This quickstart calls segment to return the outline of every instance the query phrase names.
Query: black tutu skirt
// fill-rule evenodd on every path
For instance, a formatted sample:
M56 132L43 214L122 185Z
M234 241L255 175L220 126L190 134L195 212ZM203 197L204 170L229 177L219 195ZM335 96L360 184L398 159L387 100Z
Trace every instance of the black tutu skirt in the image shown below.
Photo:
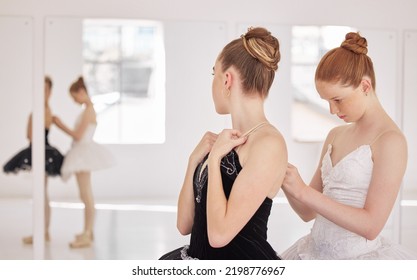
M159 258L159 260L190 260L195 259L190 257L187 254L188 244L187 246L181 247L166 254Z
M22 150L10 159L3 167L3 171L6 173L17 173L20 171L30 171L32 166L32 150L30 146ZM47 144L45 147L45 171L48 176L61 176L61 167L63 162L64 156L54 147Z

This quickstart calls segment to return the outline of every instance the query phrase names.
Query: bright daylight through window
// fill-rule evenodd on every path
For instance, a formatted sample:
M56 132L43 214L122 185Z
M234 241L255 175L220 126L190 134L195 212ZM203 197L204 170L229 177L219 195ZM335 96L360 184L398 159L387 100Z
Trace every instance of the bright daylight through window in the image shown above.
M291 71L291 80L293 88L292 129L292 135L294 140L302 142L316 142L323 141L330 129L341 123L341 121L329 113L329 107L326 101L321 99L316 90L314 82L315 70L322 56L329 50L339 46L347 32L357 31L350 27L338 26L294 26L292 29L292 41L291 54L292 58Z
M83 71L97 114L99 125L95 136L95 140L102 143L121 144L134 144L163 143L165 139L165 57L162 24L151 21L127 20L97 20L89 19L83 21Z

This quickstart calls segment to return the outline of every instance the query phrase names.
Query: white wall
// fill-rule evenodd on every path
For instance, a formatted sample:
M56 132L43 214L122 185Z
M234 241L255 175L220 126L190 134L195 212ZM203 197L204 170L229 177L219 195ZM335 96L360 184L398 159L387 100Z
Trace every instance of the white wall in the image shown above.
M384 63L379 74L377 69L377 91L396 120L400 120L402 115L402 63L404 30L417 28L417 18L414 13L417 9L417 4L414 0L387 1L362 1L358 0L336 3L330 0L302 1L290 1L262 0L254 2L233 0L229 1L212 0L208 1L179 0L175 1L153 0L65 1L61 0L47 1L0 0L1 28L17 30L2 23L5 17L20 20L24 17L37 24L42 23L45 27L45 69L51 72L55 83L51 104L52 108L71 124L80 109L71 103L67 93L68 84L82 72L78 67L81 59L74 50L80 47L80 41L69 35L77 33L76 28L70 32L63 32L56 26L48 26L48 19L56 19L55 23L78 22L82 17L111 18L126 18L160 20L164 23L165 33L167 73L166 88L166 143L159 145L112 145L108 146L117 157L119 165L110 170L97 172L93 176L94 191L97 198L110 199L141 197L176 197L181 185L188 155L206 129L216 131L229 124L228 118L216 116L211 100L211 81L210 70L218 53L224 44L240 35L247 26L264 25L280 38L283 54L279 71L266 106L272 122L279 127L287 138L290 160L297 165L307 181L314 171L321 147L320 143L299 144L290 139L290 120L291 88L289 82L289 28L293 25L349 25L359 28L365 36L369 34L370 51ZM10 45L25 48L23 57L16 53L17 49L0 55L11 60L6 64L0 63L0 73L8 73L7 83L3 84L3 74L0 78L0 104L5 104L9 111L1 111L2 131L8 131L1 137L0 162L5 162L7 158L25 144L24 135L27 115L30 110L32 85L31 61L38 54L31 51L31 42L39 43L39 34L30 34L22 40L20 32L9 33ZM0 174L0 196L31 195L30 178L19 176L12 177ZM74 180L64 185L59 179L54 179L50 182L51 198L71 198L78 197ZM51 141L64 152L69 148L69 140L57 130L51 130ZM48 41L54 28L63 39L57 42ZM9 92L19 92L22 96L10 97ZM372 44L373 37L378 38L378 44ZM392 35L391 41L386 38L387 33ZM409 166L408 171L415 170L415 166ZM26 39L27 43L16 44L21 41ZM16 74L12 75L11 68L15 69ZM379 42L391 42L386 45ZM26 63L25 67L19 65Z
M26 148L28 144L26 137L26 128L32 105L32 72L33 44L32 39L33 35L33 23L31 17L0 17L0 36L2 39L0 50L0 125L2 132L0 138L0 160L2 165L13 155L21 149ZM0 176L0 195L3 193L16 195L28 193L28 188L23 188L18 186L24 186L31 185L31 180L30 176L5 176L3 172ZM9 30L16 30L13 34Z
M403 108L404 124L404 132L407 138L408 144L408 169L404 181L404 189L408 195L404 195L404 198L411 199L409 198L417 199L417 148L415 144L417 143L417 131L416 127L417 113L416 107L417 103L417 73L416 69L417 63L417 30L412 31L406 31L404 34L404 58L403 62L404 68L404 104Z

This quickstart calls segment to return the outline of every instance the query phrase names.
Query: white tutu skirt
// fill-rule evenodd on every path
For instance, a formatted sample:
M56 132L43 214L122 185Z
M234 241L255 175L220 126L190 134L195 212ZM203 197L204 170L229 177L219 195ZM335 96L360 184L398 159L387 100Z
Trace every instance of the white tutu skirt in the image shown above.
M64 181L66 181L70 178L72 174L79 172L85 172L99 170L109 168L115 164L115 160L113 156L109 150L102 145L92 141L84 141L82 142L74 142L71 148L65 156L63 164L61 170L61 176Z
M380 236L374 241L367 241L375 245L373 249L366 252L360 250L355 252L355 247L362 247L354 242L345 247L352 249L350 253L348 249L340 254L337 249L337 244L327 246L322 248L317 247L311 235L306 235L299 240L280 255L283 260L330 260L341 259L374 260L417 260L417 255L404 246L392 242L384 237Z

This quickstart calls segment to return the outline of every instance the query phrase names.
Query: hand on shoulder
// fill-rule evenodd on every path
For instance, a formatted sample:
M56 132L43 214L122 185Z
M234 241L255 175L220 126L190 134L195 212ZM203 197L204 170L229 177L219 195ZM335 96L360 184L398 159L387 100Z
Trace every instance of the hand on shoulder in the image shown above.
M206 155L211 151L212 147L216 141L218 136L219 135L212 132L208 131L203 135L203 136L200 141L197 145L194 150L191 154L189 159L194 164L192 165L196 165L201 162Z
M59 117L55 115L53 115L52 118L52 122L57 125L59 123L61 123L61 121Z

